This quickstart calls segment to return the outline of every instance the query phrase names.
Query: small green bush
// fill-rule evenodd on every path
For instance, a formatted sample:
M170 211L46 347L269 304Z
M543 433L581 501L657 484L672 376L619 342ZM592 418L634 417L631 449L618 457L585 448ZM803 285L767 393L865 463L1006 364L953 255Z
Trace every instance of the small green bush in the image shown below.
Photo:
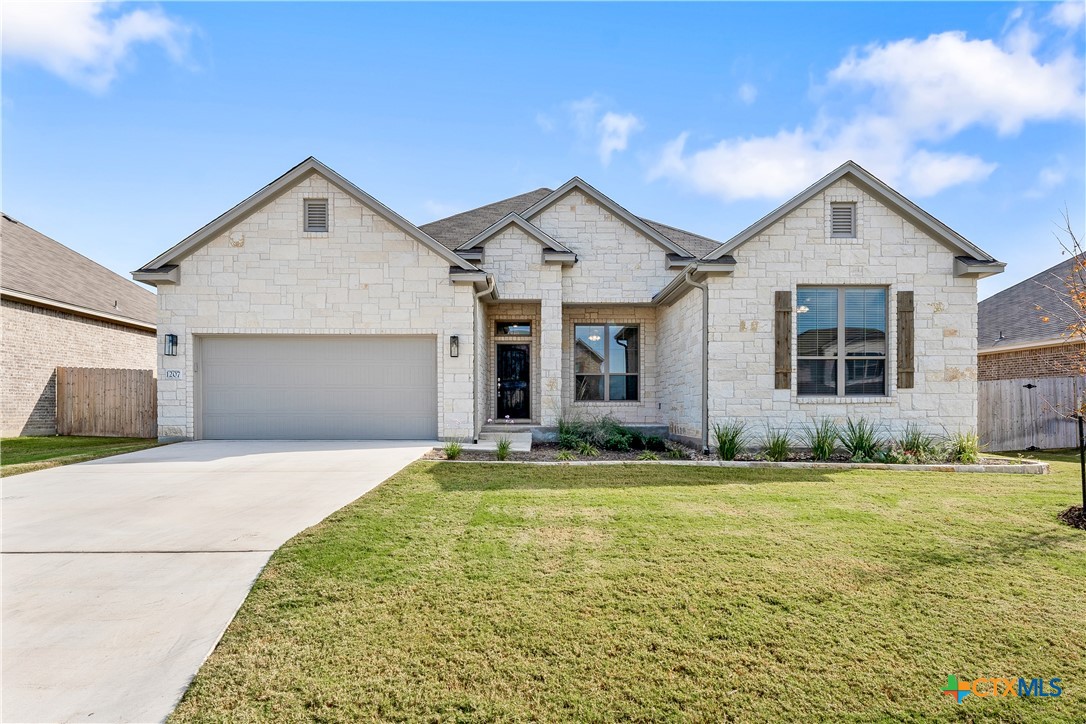
M498 461L503 461L507 459L511 450L512 441L507 437L500 437L497 443L495 454Z
M569 461L576 460L576 457L570 450L564 449L558 452L555 459L559 461Z
M657 461L661 458L654 452L649 450L644 450L638 455L637 460L642 461Z
M878 428L864 417L856 421L849 418L840 433L841 444L852 461L860 462L872 461L886 446Z
M810 450L814 461L827 461L831 459L836 449L839 436L839 428L833 420L828 418L824 418L804 427L800 433L800 439L803 445Z
M608 436L602 446L605 449L614 451L625 452L630 450L632 446L631 441L631 436L616 432Z
M581 441L576 450L577 453L583 456L590 457L597 457L601 454L598 449L590 443L586 441Z
M979 461L981 449L979 437L975 431L959 432L951 435L946 445L948 457L953 461L965 464L974 464Z
M766 460L774 462L783 462L788 458L791 452L791 441L787 430L774 430L768 427L762 441L762 455Z
M675 445L667 448L666 454L667 458L677 460L688 459L690 454L678 445Z
M920 462L927 462L940 457L940 448L939 441L933 436L926 433L917 425L909 423L905 428L897 443L900 452L907 457L911 457Z
M566 450L574 450L581 444L582 439L576 435L569 432L559 432L558 443L560 448Z
M719 457L723 460L734 460L748 445L750 438L745 422L739 421L714 424L712 431L716 444Z
M651 451L659 453L660 452L666 452L668 449L664 439L658 436L651 435L644 438L644 448Z
M461 443L456 441L451 441L444 444L443 451L448 460L457 460L463 451L463 447Z

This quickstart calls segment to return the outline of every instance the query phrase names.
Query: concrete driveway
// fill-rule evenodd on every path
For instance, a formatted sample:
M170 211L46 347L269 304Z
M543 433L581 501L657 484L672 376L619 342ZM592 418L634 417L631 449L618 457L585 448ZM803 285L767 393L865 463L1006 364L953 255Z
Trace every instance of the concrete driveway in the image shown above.
M184 443L3 479L2 541L3 639L2 717L5 722L74 721L148 722L164 720L222 634L273 551L292 536L360 496L434 446L431 442L322 442L208 441Z

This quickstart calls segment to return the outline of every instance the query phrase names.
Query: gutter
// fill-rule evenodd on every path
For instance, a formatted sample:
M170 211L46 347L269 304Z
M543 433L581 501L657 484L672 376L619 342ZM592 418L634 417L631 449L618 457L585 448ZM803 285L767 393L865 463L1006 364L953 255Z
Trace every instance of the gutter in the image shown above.
M707 283L693 281L694 268L688 268L683 277L683 283L702 290L703 294L702 366L702 443L703 453L709 453L709 428L708 372L709 352L709 292Z
M34 306L38 306L65 312L78 316L91 319L109 322L117 325L154 333L157 329L156 324L119 315L94 310L77 305L7 288L2 288L0 292L1 297Z
M490 274L486 275L487 287L480 291L475 293L475 308L473 312L472 324L474 357L473 362L475 369L473 369L473 380L477 383L475 376L480 352L476 347L478 343L477 328L477 312L480 301L483 297L490 294L494 291L496 284L496 277ZM473 444L478 444L478 431L481 427L476 419L473 425L474 438L473 436ZM477 404L472 417L477 410ZM473 393L473 402L475 397Z

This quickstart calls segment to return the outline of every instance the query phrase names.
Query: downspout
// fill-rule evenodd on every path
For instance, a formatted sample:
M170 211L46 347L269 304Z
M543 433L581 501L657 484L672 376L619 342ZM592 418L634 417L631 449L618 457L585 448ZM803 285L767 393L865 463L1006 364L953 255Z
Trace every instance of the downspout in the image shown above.
M480 350L476 348L478 344L476 321L481 298L493 292L495 288L496 281L494 275L487 275L487 287L482 291L475 293L475 308L473 311L472 323L473 331L473 346L475 357L474 362L473 379L475 379L478 368L478 363ZM478 444L478 431L480 427L477 420L473 427L473 444ZM478 412L478 402L474 399L475 407L473 413ZM475 380L476 384L477 389L477 380Z
M707 283L703 282L699 283L693 280L693 273L697 267L696 263L687 268L683 280L687 284L703 291L702 363L702 453L709 453L709 412L708 389L709 335L709 291Z

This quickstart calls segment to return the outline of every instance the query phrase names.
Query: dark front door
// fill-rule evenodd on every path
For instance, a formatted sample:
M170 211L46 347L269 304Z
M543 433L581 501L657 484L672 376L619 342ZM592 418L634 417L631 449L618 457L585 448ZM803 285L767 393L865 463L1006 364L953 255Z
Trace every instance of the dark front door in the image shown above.
M529 344L497 344L497 414L498 418L525 419L530 418L530 365Z

